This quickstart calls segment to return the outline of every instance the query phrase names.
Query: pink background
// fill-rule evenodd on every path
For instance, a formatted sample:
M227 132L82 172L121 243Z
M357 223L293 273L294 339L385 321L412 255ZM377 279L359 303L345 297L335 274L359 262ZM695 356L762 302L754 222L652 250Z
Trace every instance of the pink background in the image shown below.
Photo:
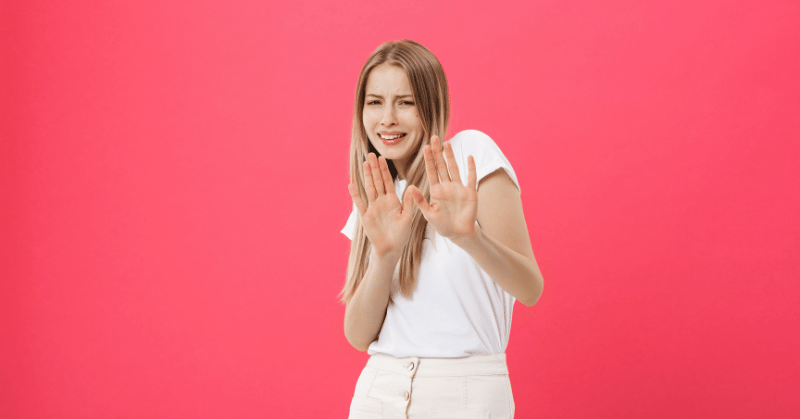
M365 59L382 41L409 38L423 43L441 59L450 80L454 115L450 130L479 129L494 138L517 171L534 250L546 282L543 298L532 309L517 304L507 355L519 418L567 418L800 418L800 164L800 4L796 1L667 1L373 2L25 1L10 0L0 3L0 416L7 418L183 418L346 417L355 382L368 356L348 346L343 334L343 306L336 301L344 280L349 241L339 232L350 211L347 158L355 81Z

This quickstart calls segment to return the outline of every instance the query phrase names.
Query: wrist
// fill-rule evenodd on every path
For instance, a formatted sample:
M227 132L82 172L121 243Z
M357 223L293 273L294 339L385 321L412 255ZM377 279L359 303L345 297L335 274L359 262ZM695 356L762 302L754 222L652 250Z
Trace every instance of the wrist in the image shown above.
M455 244L463 249L468 251L468 249L477 245L481 241L482 235L482 231L476 223L471 233L449 239Z
M401 250L386 249L380 251L373 247L370 255L370 259L379 262L391 263L396 264L400 259L402 253Z

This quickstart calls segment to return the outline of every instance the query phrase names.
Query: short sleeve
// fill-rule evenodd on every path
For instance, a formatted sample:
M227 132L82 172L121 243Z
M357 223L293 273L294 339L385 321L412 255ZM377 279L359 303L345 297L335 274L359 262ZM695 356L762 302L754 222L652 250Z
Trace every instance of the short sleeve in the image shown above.
M344 227L341 232L351 240L352 240L355 235L357 218L357 210L355 204L351 213Z
M476 166L477 184L486 176L501 168L505 171L518 188L520 189L519 183L516 175L510 163L497 145L488 135L476 130L467 130L460 132L450 139L459 169L460 176L465 185L468 181L468 156L472 155L475 161Z

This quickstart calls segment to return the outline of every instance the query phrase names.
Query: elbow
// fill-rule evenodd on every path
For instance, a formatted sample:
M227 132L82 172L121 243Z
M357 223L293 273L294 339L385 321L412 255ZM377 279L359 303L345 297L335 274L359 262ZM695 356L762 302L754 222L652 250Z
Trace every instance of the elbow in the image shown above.
M543 280L539 275L533 278L532 284L530 288L530 292L526 295L521 298L517 298L519 302L528 307L531 307L537 303L541 296L543 292Z
M357 350L363 352L367 351L371 342L366 342L357 340L350 337L346 335L349 344Z
M353 346L356 349L361 352L366 352L368 349L370 344L369 343L365 344L358 344L351 342L350 342L352 347Z
M539 298L539 295L534 298L518 299L518 301L527 307L531 307L535 305Z
M362 352L367 351L372 341L368 342L364 339L360 339L345 325L345 336L349 344L356 349Z

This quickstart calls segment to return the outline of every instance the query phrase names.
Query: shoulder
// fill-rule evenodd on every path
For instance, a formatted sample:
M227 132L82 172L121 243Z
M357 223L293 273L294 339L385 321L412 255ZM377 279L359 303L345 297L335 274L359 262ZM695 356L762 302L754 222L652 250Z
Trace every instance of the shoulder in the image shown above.
M341 231L348 239L353 240L356 232L356 227L358 216L357 209L354 203L352 210L347 220L345 225Z
M474 151L478 151L486 148L499 150L499 148L491 137L480 131L471 129L459 132L450 139L451 144L455 150Z
M477 178L479 184L483 178L500 169L504 169L515 185L519 188L519 184L515 173L509 161L496 143L489 135L477 130L465 130L458 133L449 140L451 144L459 169L462 179L466 179L466 169L468 156L472 155L476 164Z

